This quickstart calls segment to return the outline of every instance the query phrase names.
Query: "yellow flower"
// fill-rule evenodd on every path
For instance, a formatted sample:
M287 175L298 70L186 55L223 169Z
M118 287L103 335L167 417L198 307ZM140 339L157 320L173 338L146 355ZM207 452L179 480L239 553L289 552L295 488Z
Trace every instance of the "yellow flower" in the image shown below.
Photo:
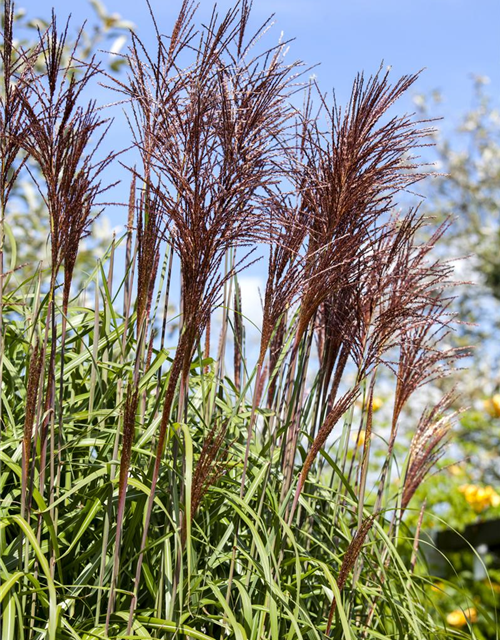
M463 468L456 464L455 464L448 466L448 470L451 475L457 477L463 476L465 472L464 472Z
M438 593L444 593L444 585L442 582L438 582L435 584L431 585L431 590Z
M485 409L490 416L496 418L500 417L500 394L495 394L490 398L485 400L483 404Z
M376 395L372 400L372 412L374 413L378 411L384 404L384 400ZM368 398L365 398L364 401L360 400L356 401L356 406L362 409L364 412L368 412L369 405Z
M488 489L479 487L476 490L475 500L478 502L483 502L487 500L488 498Z
M466 484L459 487L459 491L464 495L465 499L478 514L491 506L496 507L500 506L500 495L491 486L481 487L471 484Z
M459 491L464 495L465 499L470 506L477 512L481 511L483 508L483 504L478 495L480 490L478 486L471 484L466 484L459 487Z
M461 610L455 610L447 615L446 619L448 624L455 627L461 627L466 625L467 621L464 614Z
M470 623L476 623L478 619L477 611L474 607L470 607L470 608L465 609L464 613Z
M366 438L366 431L362 429L357 437L356 444L357 447L361 447L364 445ZM356 434L353 434L353 439L356 438Z
M491 506L495 508L499 506L500 506L500 495L494 491L493 492L490 498L490 502Z
M460 493L464 494L465 498L468 502L473 501L477 492L477 488L475 485L469 484L465 484L460 486L458 490L459 490Z
M477 613L476 608L472 607L464 610L456 610L448 614L446 619L448 624L455 627L461 627L465 626L468 622L473 623L477 622Z
M500 416L500 394L495 394L492 398L492 404L495 410L497 416Z

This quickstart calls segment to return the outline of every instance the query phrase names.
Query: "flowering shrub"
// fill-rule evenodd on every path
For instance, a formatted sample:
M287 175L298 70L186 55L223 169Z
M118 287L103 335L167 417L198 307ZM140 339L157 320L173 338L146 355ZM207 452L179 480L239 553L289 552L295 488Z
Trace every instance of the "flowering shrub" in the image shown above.
M460 485L459 490L464 496L467 503L471 505L476 512L480 513L489 507L496 507L500 506L500 496L491 486L481 487L471 484Z

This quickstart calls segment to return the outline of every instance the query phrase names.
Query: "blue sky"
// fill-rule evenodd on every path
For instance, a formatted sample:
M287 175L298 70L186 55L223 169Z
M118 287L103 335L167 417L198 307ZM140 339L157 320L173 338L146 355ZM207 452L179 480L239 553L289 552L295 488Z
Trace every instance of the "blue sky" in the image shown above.
M439 88L445 98L436 114L444 117L441 127L451 129L461 113L472 104L472 73L490 77L489 91L495 98L499 96L500 76L500 0L349 0L253 0L253 27L257 27L274 13L275 24L265 41L271 46L276 43L283 30L285 39L295 38L288 56L316 66L314 72L323 91L331 91L334 87L341 103L347 100L353 78L359 70L369 74L376 71L382 61L392 67L393 78L425 69L413 89L396 107L402 111L413 110L412 97L418 92L427 93ZM16 0L17 6L26 8L29 17L49 17L53 6L62 21L71 13L74 29L85 20L95 23L95 12L89 0ZM117 13L134 24L143 41L154 46L152 21L145 0L102 0L109 14ZM169 34L182 0L150 0L160 30ZM199 0L198 21L207 21L214 5L212 0ZM233 5L233 0L219 0L219 12L223 13ZM123 141L125 132L122 126L116 125L113 139ZM110 101L109 95L102 95L103 102Z
M335 87L341 97L346 95L353 77L359 70L374 71L382 60L393 67L395 75L412 72L426 67L417 87L421 92L441 88L446 98L445 109L448 115L467 107L470 102L470 73L489 75L493 91L497 93L500 80L500 0L334 0L254 0L254 24L260 23L272 13L276 14L274 32L267 37L270 43L283 29L286 38L296 38L290 54L311 64L322 63L315 71L324 89ZM17 4L26 8L31 16L47 16L53 6L61 17L72 13L76 23L93 17L94 13L87 0L18 0ZM106 0L105 4L110 14L116 12L135 23L142 38L146 40L153 31L145 0ZM180 4L180 0L150 0L160 27L168 31ZM206 20L212 8L212 0L200 0L199 17ZM229 0L217 2L221 12L233 5Z
M353 78L359 70L369 74L377 70L382 61L391 66L394 81L401 75L425 69L412 90L395 106L398 111L414 111L412 99L416 93L428 93L439 88L444 98L434 116L443 116L440 127L451 131L461 114L472 105L472 74L488 76L491 81L487 91L497 100L499 96L500 78L500 0L330 0L254 0L252 18L254 28L259 27L274 12L275 25L265 37L269 46L275 45L283 30L285 40L295 38L288 57L302 60L308 65L316 65L314 72L322 89L329 92L335 88L339 102L344 104L348 98ZM89 0L16 0L17 6L26 8L29 17L49 17L53 6L60 20L65 20L71 12L74 29L86 19L92 25L96 15ZM116 13L135 24L142 41L154 47L154 31L146 0L102 0L109 14ZM170 33L182 0L150 0L160 31ZM124 119L115 111L117 118L109 139L110 147L116 150L126 145L128 136ZM212 0L199 0L198 22L207 22L213 6ZM97 88L95 97L104 104L116 98ZM219 0L218 5L221 15L233 5L233 0Z
M295 38L288 56L303 60L309 65L320 64L314 70L321 87L327 92L334 88L341 103L347 100L353 78L358 71L375 72L382 61L392 67L393 78L425 68L413 91L400 102L397 109L401 111L413 110L412 96L438 89L442 92L445 101L438 107L444 119L440 126L451 129L472 101L471 73L488 76L491 82L487 91L498 100L500 81L500 0L335 0L253 0L253 24L256 29L270 14L275 13L275 26L266 36L269 46L275 44L283 30L285 39ZM48 17L53 6L60 19L65 19L71 11L75 28L84 20L95 21L95 13L88 0L17 0L17 6L26 8L29 17ZM117 13L134 23L142 40L154 46L152 23L145 0L105 0L106 9L110 14ZM181 0L150 0L161 32L170 33ZM115 150L125 147L130 139L123 119L119 113L107 144ZM257 287L262 281L262 262L254 274L246 272L245 277L248 282L247 307L255 309L259 304ZM113 199L121 201L127 200L129 176L117 167L109 181L121 178L123 183L113 194ZM123 224L126 217L125 208L111 208L107 212L113 226ZM198 15L199 22L206 22L212 10L212 0L201 0ZM115 99L96 87L96 99L105 103ZM218 4L221 14L233 4L231 0L221 0Z

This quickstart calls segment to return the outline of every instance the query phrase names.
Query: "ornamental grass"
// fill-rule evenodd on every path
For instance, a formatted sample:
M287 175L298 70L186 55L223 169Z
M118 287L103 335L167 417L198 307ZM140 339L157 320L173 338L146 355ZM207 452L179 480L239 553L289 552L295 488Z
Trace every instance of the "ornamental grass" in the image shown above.
M12 27L12 4L6 0L2 57L4 83L0 108L1 293L1 467L0 590L6 639L123 637L261 640L446 636L445 624L429 615L422 580L414 571L419 539L405 528L404 517L414 493L437 462L457 414L455 397L442 382L466 353L446 346L446 337L454 330L452 266L433 250L446 229L420 214L417 195L409 208L407 195L428 173L417 157L433 130L410 115L394 115L394 105L419 77L417 73L392 82L387 72L356 76L347 106L325 96L300 62L289 61L289 42L274 43L269 21L253 32L249 3L244 1L201 26L195 6L186 0L172 28L155 23L156 37L148 43L132 32L126 63L128 78L110 77L94 58L84 64L66 49L67 27L59 29L55 16L32 51L16 50ZM24 277L22 259L9 244L12 265L3 265L3 246L14 241L6 222L13 183L28 170L49 212L50 264L40 264L35 276ZM76 291L73 281L81 242L102 210L106 171L119 161L128 171L131 198L123 210L124 230ZM110 124L101 106L84 98L94 80L107 85L127 113L135 162L127 164L127 155L103 153L103 141ZM262 318L257 347L248 341L242 271L263 255ZM443 398L419 417L408 411L413 397L425 384L442 389Z

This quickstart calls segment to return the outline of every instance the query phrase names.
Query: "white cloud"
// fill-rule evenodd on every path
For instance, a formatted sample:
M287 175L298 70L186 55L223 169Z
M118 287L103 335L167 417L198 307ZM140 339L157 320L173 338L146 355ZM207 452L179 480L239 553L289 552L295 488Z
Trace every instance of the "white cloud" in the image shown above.
M262 302L261 298L264 294L264 290L265 284L262 278L257 276L240 276L238 280L241 289L242 309L243 315L260 328L262 321Z

